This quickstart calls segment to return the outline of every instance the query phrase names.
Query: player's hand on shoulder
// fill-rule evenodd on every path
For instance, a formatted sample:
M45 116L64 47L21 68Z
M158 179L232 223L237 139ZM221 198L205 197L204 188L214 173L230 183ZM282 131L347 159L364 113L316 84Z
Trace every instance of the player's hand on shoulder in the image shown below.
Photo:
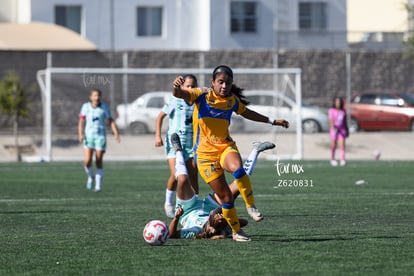
M178 78L177 76L173 82L173 86L175 89L175 87L179 88L184 82L184 80L182 76L178 76Z

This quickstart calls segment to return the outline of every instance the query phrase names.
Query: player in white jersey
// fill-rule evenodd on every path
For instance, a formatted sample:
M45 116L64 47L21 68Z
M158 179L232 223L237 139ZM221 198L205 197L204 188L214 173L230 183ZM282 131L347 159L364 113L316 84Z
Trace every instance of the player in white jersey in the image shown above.
M184 157L191 184L196 193L198 194L198 176L196 166L193 157L193 125L192 120L194 105L188 104L185 100L178 98L172 96L169 101L160 112L156 121L155 146L160 147L164 145L164 142L161 133L162 124L164 119L168 114L169 122L168 131L165 138L165 148L170 171L170 175L167 181L167 185L165 195L165 200L164 207L166 215L171 218L174 216L174 201L176 188L177 184L175 174L175 151L171 144L170 136L174 133L178 133L183 149ZM189 74L184 76L185 81L182 87L189 88L197 87L197 78L193 75Z
M106 120L108 121L113 132L116 140L119 144L120 140L119 133L116 125L106 104L101 102L102 92L98 89L95 88L90 90L89 102L84 103L81 108L78 125L78 134L79 142L84 144L84 169L88 176L87 185L87 189L93 189L93 182L95 179L95 192L101 191L102 180L103 176L103 156L106 150ZM92 165L93 154L95 151L96 173L94 176Z
M177 178L177 185L176 212L169 226L170 238L223 238L232 232L222 214L220 206L213 195L209 195L202 200L198 198L188 181L187 169L184 162L183 150L178 135L172 133L171 138L171 143L176 153L176 159L175 174ZM245 164L252 164L245 168L247 173L251 175L254 169L259 153L265 150L274 148L275 144L268 142L262 143L255 143L254 147ZM235 182L230 184L230 188L235 199L239 193ZM241 227L247 225L247 221L243 219L239 218ZM246 239L240 240L235 241L247 241Z

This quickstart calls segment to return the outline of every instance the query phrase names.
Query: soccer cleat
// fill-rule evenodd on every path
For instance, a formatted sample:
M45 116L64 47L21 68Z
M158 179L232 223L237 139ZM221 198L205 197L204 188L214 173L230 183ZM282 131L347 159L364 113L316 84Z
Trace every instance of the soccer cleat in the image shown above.
M96 193L101 192L101 185L100 184L96 184L95 187L94 192L98 192Z
M165 204L164 207L165 213L167 217L172 218L174 217L175 213L174 206L170 204Z
M254 141L253 146L257 151L258 152L262 152L266 150L275 148L275 144L270 142L255 142Z
M346 161L344 160L340 160L340 166L345 166L346 165Z
M331 160L330 162L331 166L335 166L333 167L338 166L338 162L335 160Z
M248 221L247 220L243 218L239 218L240 227L242 228L246 226L247 224L248 226Z
M86 186L87 189L89 190L93 189L93 180L92 179L88 179Z
M232 234L232 238L234 241L243 242L248 242L252 240L245 234L243 230L238 231L240 232L233 232Z
M263 216L258 210L255 206L251 206L253 207L248 207L246 208L248 213L253 220L257 222L260 222L264 218Z
M175 150L176 151L182 151L182 148L180 139L178 135L179 134L173 133L171 136L171 143L173 147Z

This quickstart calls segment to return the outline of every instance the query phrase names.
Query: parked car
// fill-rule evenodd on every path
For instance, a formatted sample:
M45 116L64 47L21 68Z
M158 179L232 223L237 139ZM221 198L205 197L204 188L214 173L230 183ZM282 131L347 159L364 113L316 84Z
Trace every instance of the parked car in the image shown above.
M298 111L294 100L278 92L267 90L247 90L242 93L251 101L247 108L273 118L284 119L288 120L290 122L290 126L288 130L294 131L296 128L296 115ZM327 111L325 111L317 107L314 107L302 102L302 129L304 133L310 133L325 132L329 130L329 123ZM232 119L231 128L231 132L259 132L268 131L268 128L265 128L262 123L260 123L245 119L235 114Z
M406 93L388 92L367 92L355 95L351 98L350 107L351 114L350 131L353 132L360 130L414 130L414 95Z
M148 92L137 98L136 100L129 104L122 104L117 106L116 109L117 117L115 121L120 130L129 130L130 133L135 135L151 133L155 133L155 124L157 116L162 109L165 103L168 103L169 99L171 96L171 92ZM163 122L163 126L162 131L166 131L168 127L168 123Z

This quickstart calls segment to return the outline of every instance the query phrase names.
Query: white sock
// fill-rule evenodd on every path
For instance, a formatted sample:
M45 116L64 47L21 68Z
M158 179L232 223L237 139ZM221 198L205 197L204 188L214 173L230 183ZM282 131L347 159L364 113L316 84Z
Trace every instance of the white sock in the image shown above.
M165 204L172 205L173 205L173 201L175 197L176 191L171 190L167 189L166 188L165 200Z
M252 175L253 171L255 167L256 163L259 153L256 149L252 149L252 150L249 155L247 159L244 163L243 167L245 171L249 176Z
M103 175L103 169L98 169L96 170L95 181L95 190L100 190L101 188L102 181Z
M187 169L185 163L185 162L182 151L177 151L176 154L176 160L175 171L175 175L176 179L179 175L184 175L182 174L188 175Z
M91 181L92 181L93 177L94 177L93 172L93 168L91 167L86 167L85 165L84 169L86 173L88 176L88 180Z

